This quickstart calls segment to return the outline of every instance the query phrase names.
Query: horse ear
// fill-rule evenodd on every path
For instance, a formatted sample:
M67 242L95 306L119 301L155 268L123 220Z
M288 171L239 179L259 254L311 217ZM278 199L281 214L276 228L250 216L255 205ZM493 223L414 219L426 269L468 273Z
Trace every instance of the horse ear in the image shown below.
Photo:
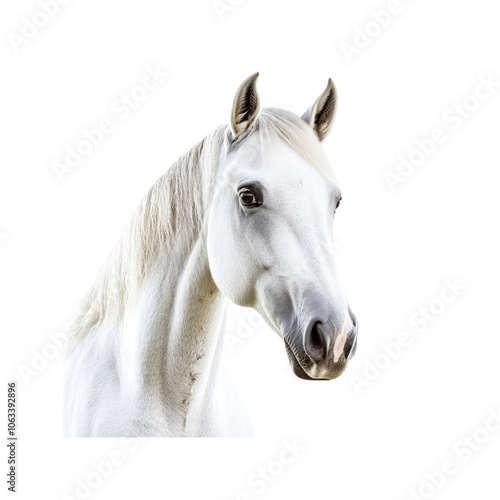
M328 81L327 87L311 107L302 115L302 119L308 123L315 131L320 141L321 141L329 134L333 121L336 104L336 91L331 77Z
M238 139L245 135L249 130L257 115L259 110L259 99L256 87L256 81L259 75L258 71L246 79L240 86L234 98L233 107L231 117L231 128L234 139Z

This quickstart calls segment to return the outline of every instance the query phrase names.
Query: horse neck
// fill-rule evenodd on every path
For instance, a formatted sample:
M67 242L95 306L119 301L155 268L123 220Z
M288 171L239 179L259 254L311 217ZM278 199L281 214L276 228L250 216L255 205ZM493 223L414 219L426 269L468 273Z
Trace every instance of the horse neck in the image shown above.
M176 435L184 433L202 419L209 406L218 375L222 348L226 301L213 281L209 268L204 227L190 245L178 243L172 247L160 249L157 259L146 276L136 306L124 317L122 337L118 347L119 355L120 377L132 402L146 399L154 405L158 405L169 414L169 427L174 427Z

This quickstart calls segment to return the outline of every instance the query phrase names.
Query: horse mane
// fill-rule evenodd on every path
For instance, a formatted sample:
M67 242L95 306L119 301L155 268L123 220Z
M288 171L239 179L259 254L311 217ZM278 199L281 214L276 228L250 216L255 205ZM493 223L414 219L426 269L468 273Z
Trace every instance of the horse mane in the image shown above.
M229 126L220 126L181 157L156 181L143 199L90 289L81 303L77 315L68 328L66 347L68 351L91 330L104 323L111 325L119 321L126 308L135 302L147 273L153 264L161 247L171 248L173 244L181 242L188 248L196 239L202 226L216 180L222 146L229 133ZM312 128L296 115L280 109L268 108L261 111L256 119L252 133L258 132L264 148L272 147L278 139L283 141L326 177L332 176L330 168Z
M262 146L264 151L271 148L280 140L290 147L298 154L312 167L316 170L324 177L328 179L333 179L333 173L316 134L310 126L303 120L296 115L288 111L276 108L265 108L258 116L256 120L255 129L259 133Z

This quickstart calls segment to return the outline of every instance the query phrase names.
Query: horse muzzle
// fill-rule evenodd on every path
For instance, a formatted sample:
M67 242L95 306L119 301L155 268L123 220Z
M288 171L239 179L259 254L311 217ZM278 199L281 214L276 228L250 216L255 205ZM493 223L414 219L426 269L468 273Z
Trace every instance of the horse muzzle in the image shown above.
M349 311L350 320L339 327L329 320L327 321L311 320L303 335L284 336L285 344L290 363L296 376L306 380L329 380L339 377L344 371L350 359L354 356L357 345L357 322L355 316Z

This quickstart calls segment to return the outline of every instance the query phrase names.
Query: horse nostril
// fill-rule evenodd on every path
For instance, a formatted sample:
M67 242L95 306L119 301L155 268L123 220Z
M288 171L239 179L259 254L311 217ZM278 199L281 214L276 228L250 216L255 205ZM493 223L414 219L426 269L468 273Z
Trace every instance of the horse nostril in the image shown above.
M306 351L310 357L314 360L318 361L323 360L326 356L326 340L323 332L321 328L322 324L319 320L312 325L312 326L309 332L307 332L305 339L305 347Z
M310 343L312 347L318 349L322 349L323 345L323 339L322 334L319 329L320 322L315 322L311 330L310 337Z

